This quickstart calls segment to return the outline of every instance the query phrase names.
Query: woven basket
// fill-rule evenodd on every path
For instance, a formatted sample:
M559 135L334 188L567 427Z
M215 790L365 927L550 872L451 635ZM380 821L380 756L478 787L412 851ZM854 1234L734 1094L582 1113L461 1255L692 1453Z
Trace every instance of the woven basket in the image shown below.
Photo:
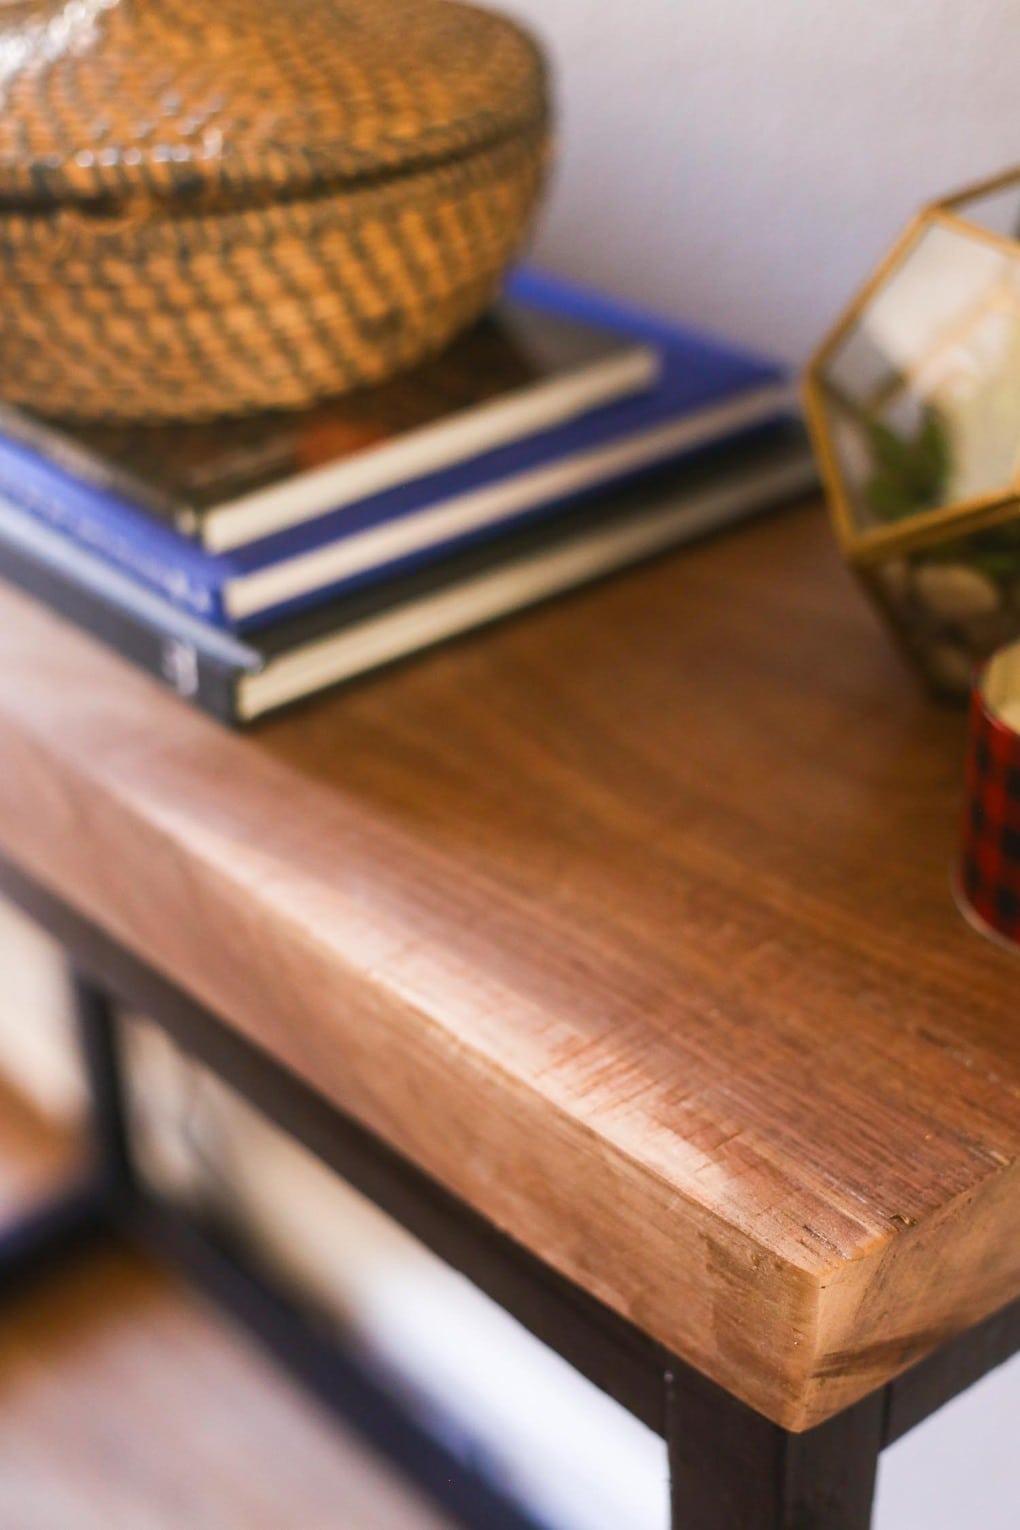
M92 419L198 418L285 407L381 380L441 347L489 303L523 239L541 187L549 139L544 68L533 42L504 19L451 0L68 0L6 0L0 47L0 397L54 414Z

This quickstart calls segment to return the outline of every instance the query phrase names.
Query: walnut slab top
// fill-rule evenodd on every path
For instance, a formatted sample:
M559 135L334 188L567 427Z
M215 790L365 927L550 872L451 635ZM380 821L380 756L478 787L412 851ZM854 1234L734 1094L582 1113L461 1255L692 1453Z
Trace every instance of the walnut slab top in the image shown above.
M779 1423L801 1430L890 1378L942 1340L1020 1294L1020 964L964 926L948 890L961 796L962 720L922 700L838 562L819 512L808 508L682 553L290 714L246 737L230 735L25 598L0 589L0 849L563 1272Z

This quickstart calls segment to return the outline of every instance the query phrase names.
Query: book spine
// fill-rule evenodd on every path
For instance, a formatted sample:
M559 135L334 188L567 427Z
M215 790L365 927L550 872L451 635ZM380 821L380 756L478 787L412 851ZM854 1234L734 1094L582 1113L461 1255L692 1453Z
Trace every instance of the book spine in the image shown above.
M444 535L403 552L393 552L340 577L320 578L293 596L272 599L249 610L237 609L231 616L231 630L241 635L254 633L335 600L399 579L478 547L499 544L531 527L553 522L605 497L643 483L653 483L657 475L675 468L677 459L661 455L602 472L597 481L570 488L560 481L551 493L546 486L532 498L531 492L515 507L505 507L467 530ZM722 440L688 449L681 460L692 470L753 446L756 441L768 441L789 417L782 413L737 431ZM354 508L346 519L346 538L335 538L350 543L361 529L358 520L374 507L372 501ZM418 509L380 515L377 519L382 526L414 521L417 516L428 517L429 506ZM441 489L434 496L440 506L447 497ZM328 517L318 524L336 524L340 518ZM238 558L242 567L251 550L245 550ZM298 536L285 532L293 545ZM456 505L457 493L446 502Z
M117 608L0 538L0 576L107 646L189 702L231 726L238 726L238 671L210 660L196 645L171 632L162 632L124 610Z
M110 497L90 485L79 482L10 440L0 440L0 493L84 549L104 559L187 612L221 627L229 627L221 592L224 573L217 558L201 551L169 528L147 522L145 513Z

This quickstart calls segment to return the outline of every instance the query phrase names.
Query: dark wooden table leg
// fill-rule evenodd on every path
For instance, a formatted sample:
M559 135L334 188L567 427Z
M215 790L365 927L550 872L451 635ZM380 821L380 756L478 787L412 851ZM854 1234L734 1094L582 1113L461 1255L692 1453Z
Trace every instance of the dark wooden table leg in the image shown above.
M112 1214L117 1212L123 1199L131 1195L136 1183L132 1162L125 1089L114 1006L103 988L74 971L72 977L75 1006L90 1105L94 1170L104 1190Z
M668 1379L668 1436L673 1530L870 1530L878 1457L883 1443L884 1396L878 1393L817 1428L802 1434L790 1434L697 1376L688 1373Z
M120 1192L131 1182L121 1086L110 1007L103 993L84 980L75 979L74 988L90 1094L93 1131L92 1159L79 1176L0 1230L0 1299L14 1296L38 1279L65 1266L67 1259L81 1249L90 1249L109 1238L113 1229L112 1212Z

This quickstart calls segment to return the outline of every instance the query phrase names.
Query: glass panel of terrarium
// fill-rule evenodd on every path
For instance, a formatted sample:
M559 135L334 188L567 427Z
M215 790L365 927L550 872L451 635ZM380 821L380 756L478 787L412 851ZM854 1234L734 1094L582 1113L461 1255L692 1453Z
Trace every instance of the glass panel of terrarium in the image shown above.
M1008 491L1017 473L1020 444L1020 255L937 222L928 225L862 309L857 322L825 366L823 384L830 436L858 531L903 521L959 501L983 500Z
M941 223L927 224L915 243L866 304L859 321L875 347L883 352L891 369L908 380L915 369L953 344L995 297L1003 283L1011 284L1015 262L1020 259L1020 247L1015 258L1007 251Z

